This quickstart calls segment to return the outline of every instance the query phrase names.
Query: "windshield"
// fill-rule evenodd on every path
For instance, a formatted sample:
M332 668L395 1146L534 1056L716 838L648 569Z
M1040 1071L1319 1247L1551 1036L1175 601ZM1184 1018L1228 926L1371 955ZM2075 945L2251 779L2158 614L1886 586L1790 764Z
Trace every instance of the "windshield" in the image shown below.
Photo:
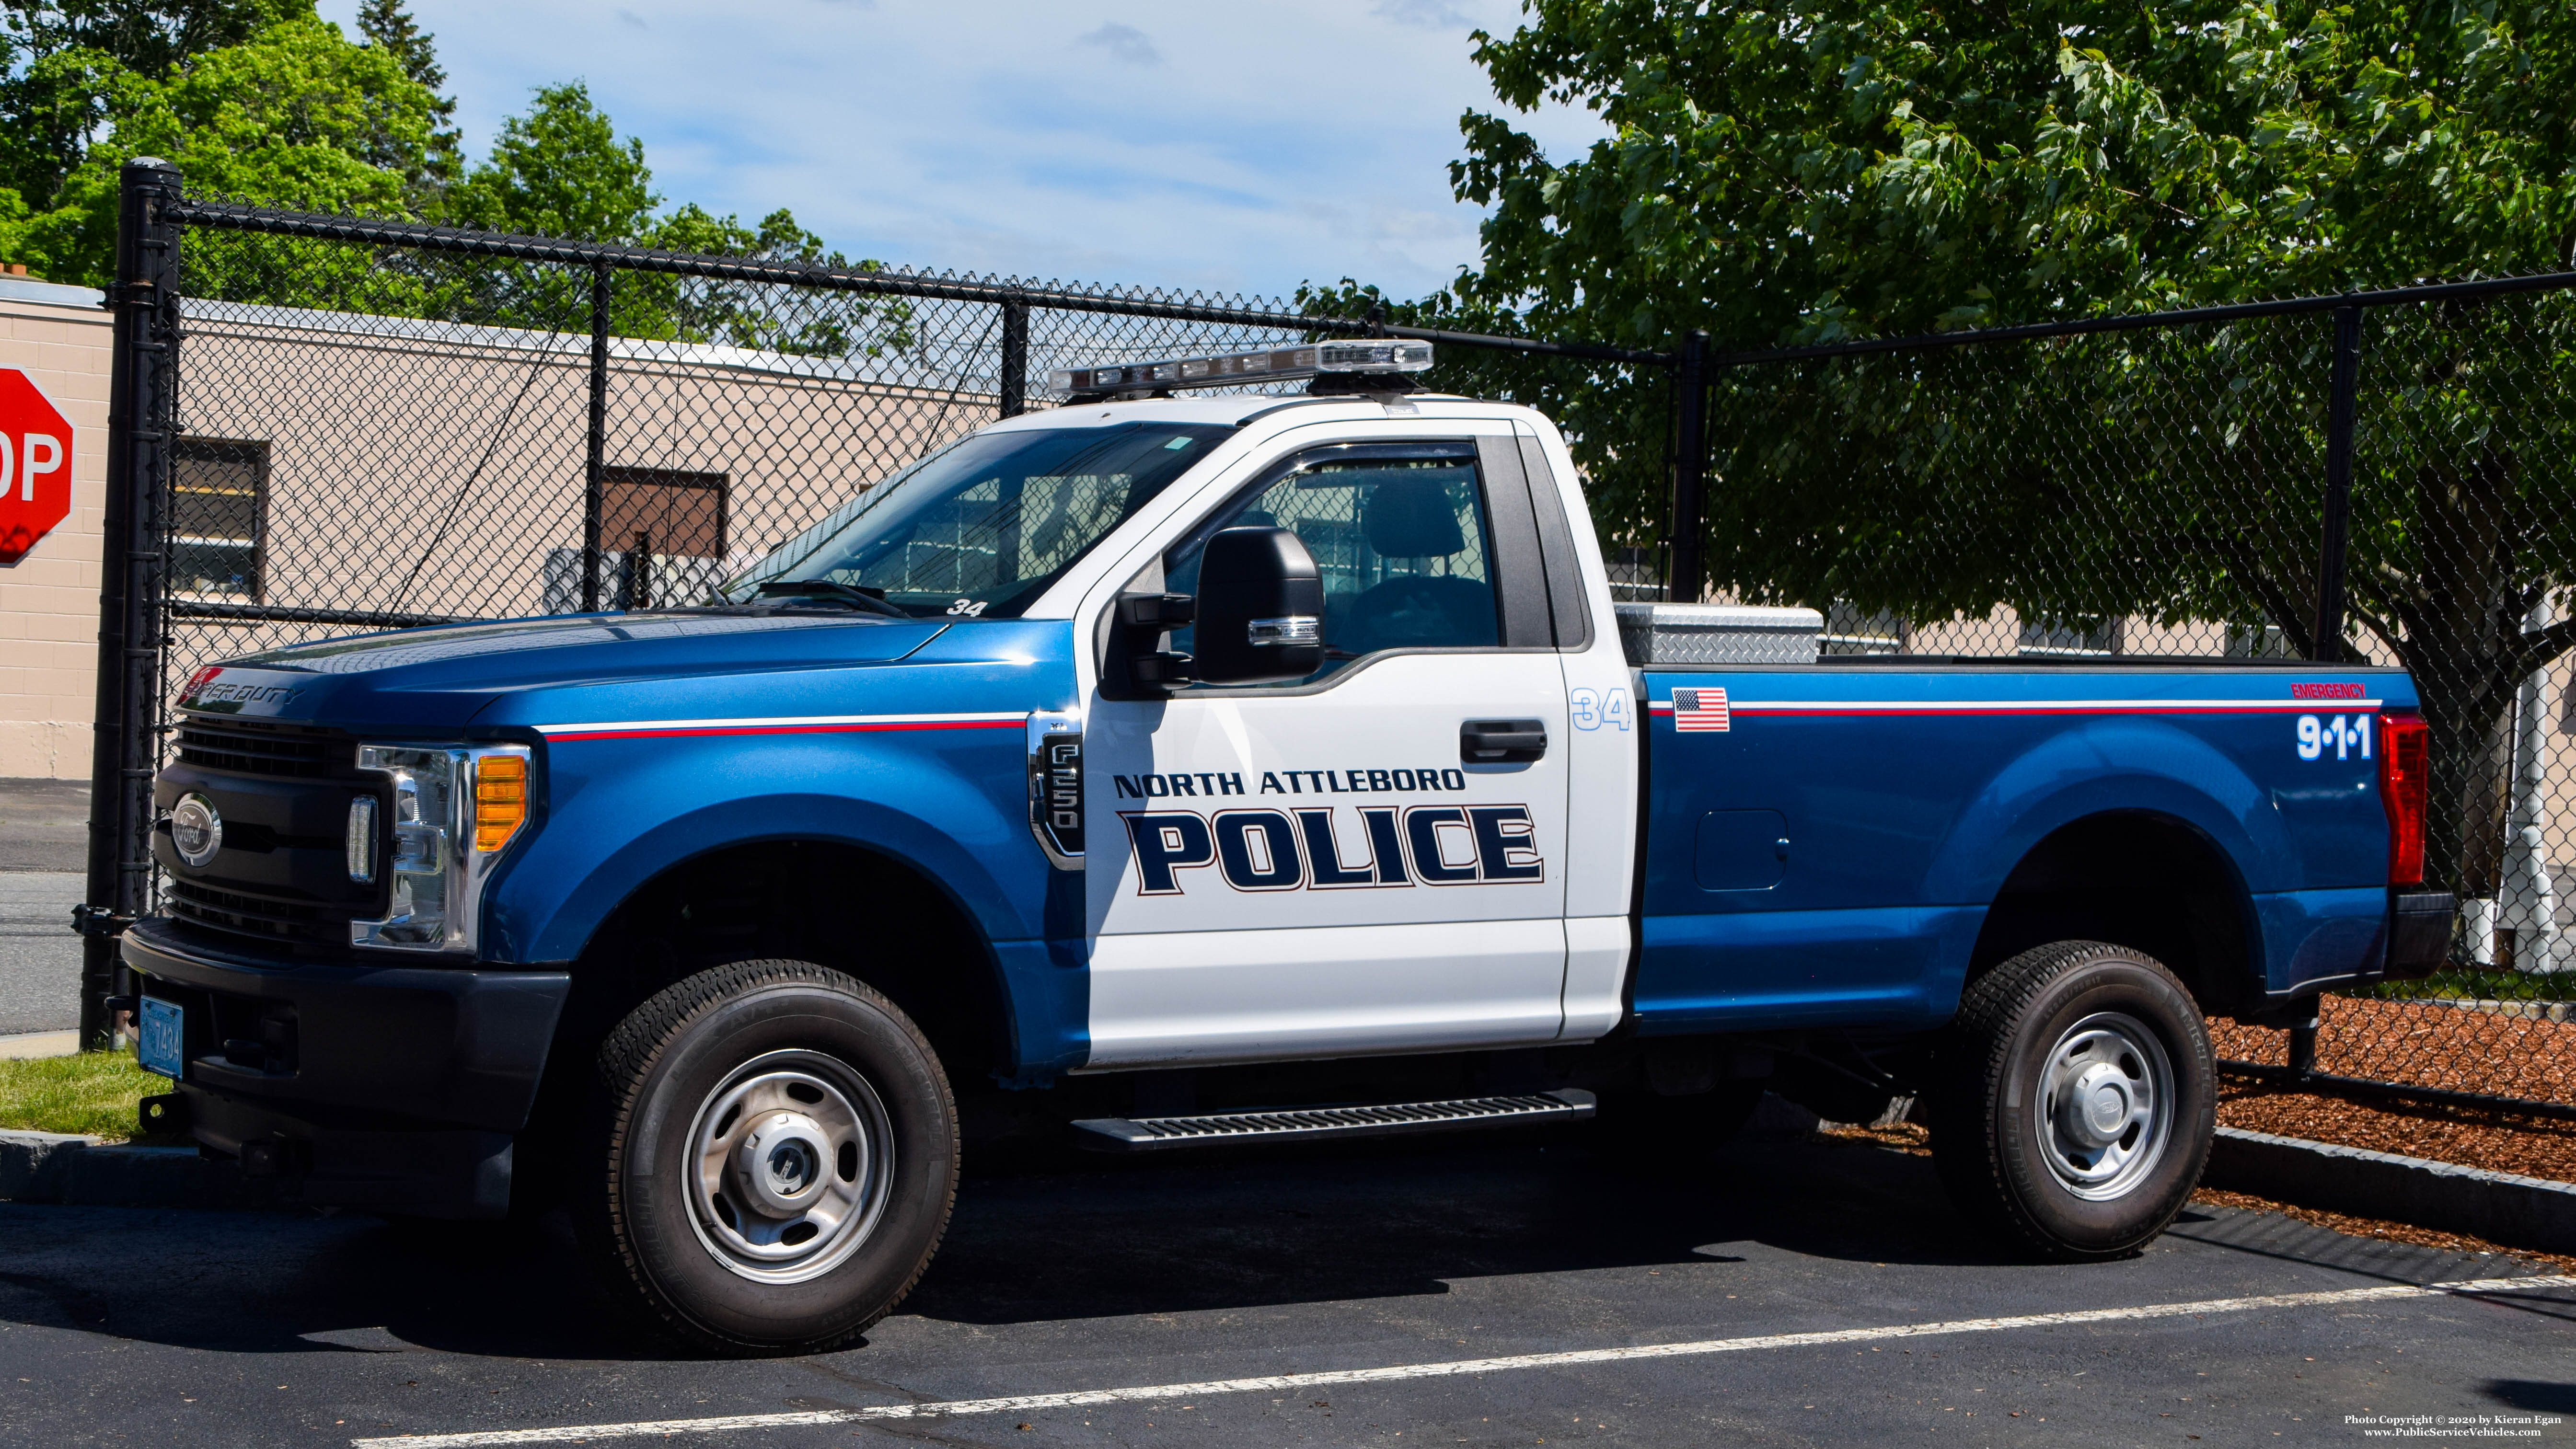
M1105 427L1020 430L974 435L931 455L865 493L724 586L727 598L746 602L766 583L814 581L882 592L883 599L911 614L996 618L1017 616L1086 551L1235 430L1224 426L1134 422Z

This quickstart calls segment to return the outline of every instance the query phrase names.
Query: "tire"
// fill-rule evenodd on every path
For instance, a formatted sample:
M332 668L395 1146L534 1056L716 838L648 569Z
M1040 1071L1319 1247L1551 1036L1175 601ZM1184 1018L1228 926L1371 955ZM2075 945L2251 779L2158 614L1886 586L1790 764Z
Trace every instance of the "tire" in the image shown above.
M2131 949L2096 942L2062 942L2025 951L1971 983L1937 1053L1931 1119L1935 1165L1954 1204L1971 1220L2049 1261L2096 1261L2131 1255L2163 1231L2188 1200L2205 1165L2214 1133L2215 1067L2204 1020L2188 989L2155 959Z
M943 1070L920 1030L884 996L849 977L806 962L763 960L729 964L691 976L647 1000L612 1030L598 1051L599 1082L577 1163L576 1226L608 1290L702 1351L741 1356L825 1351L853 1340L898 1304L929 1264L953 1207L959 1156L956 1108Z

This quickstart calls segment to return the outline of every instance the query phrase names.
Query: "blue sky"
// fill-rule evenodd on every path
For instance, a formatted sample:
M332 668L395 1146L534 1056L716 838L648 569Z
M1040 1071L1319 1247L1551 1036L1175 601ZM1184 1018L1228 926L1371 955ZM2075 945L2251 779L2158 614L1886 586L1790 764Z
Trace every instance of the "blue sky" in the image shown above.
M1459 113L1497 105L1470 54L1472 28L1505 32L1519 21L1518 0L1242 0L1084 5L1038 0L755 0L719 5L668 0L412 0L416 18L435 35L472 155L538 85L579 77L624 131L642 138L662 195L753 218L783 204L841 251L896 263L1061 280L1137 283L1283 296L1300 282L1352 276L1406 297L1432 290L1475 259L1478 211L1451 198L1445 166L1460 154ZM1602 130L1588 113L1554 109L1523 120L1552 156L1577 152ZM323 14L350 27L356 0L324 0Z

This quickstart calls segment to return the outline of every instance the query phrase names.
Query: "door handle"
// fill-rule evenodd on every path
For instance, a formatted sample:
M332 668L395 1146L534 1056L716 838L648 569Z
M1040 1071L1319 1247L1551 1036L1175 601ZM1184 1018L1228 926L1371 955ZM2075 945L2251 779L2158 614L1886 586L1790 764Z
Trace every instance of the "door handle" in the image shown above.
M1535 719L1513 720L1470 720L1462 723L1460 735L1461 759L1470 763L1515 763L1536 761L1544 755L1548 743L1544 721Z

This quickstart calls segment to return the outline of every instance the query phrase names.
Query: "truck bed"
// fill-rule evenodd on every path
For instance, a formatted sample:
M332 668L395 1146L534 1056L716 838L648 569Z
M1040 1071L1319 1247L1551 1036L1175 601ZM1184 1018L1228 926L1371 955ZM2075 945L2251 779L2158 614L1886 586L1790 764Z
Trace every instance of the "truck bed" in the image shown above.
M2003 945L1986 927L1999 896L2047 892L2049 859L2077 849L2196 885L2202 894L2232 893L2241 932L2201 927L2177 952L2237 954L2265 997L2282 997L2380 959L2387 912L2386 819L2378 796L2377 717L2418 703L2403 671L2263 661L2049 661L1847 657L1803 666L1647 666L1636 673L1647 720L1641 943L1633 1000L1641 1030L1663 1032L1842 1026L1930 1027L1953 1014L1970 961Z

